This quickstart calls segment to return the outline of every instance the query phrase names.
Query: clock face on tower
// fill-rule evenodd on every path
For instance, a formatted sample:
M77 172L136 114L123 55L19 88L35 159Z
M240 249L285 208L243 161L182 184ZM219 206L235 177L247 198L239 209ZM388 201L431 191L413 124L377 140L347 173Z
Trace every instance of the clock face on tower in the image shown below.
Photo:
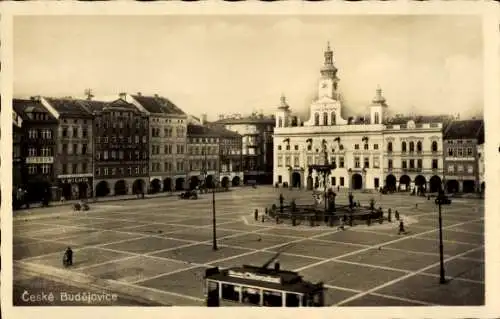
M331 98L333 94L333 84L332 80L328 79L324 79L320 81L319 90L319 97L323 97L326 96Z

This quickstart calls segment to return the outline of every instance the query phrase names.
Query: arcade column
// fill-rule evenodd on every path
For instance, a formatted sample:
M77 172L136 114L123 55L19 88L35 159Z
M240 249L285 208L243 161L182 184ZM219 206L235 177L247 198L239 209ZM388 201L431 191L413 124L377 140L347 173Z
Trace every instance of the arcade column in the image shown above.
M463 180L459 180L458 183L458 192L461 193L463 192Z
M352 171L350 170L348 170L348 177L347 175L348 181L347 181L349 189L351 192L353 189L352 173Z
M115 184L110 182L108 182L109 192L108 196L114 196L115 194Z
M367 181L366 175L366 171L363 171L362 176L362 190L365 190L366 188L366 179Z

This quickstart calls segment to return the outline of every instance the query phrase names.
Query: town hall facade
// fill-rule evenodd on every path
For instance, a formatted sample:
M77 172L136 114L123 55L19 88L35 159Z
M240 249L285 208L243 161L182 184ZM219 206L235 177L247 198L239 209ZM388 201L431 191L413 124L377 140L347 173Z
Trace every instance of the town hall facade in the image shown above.
M384 187L396 190L410 190L419 185L430 191L436 191L443 185L443 125L444 117L421 116L406 117L400 116L389 118L389 108L380 88L377 88L375 96L369 106L369 116L344 118L338 84L337 69L333 60L333 53L329 45L324 54L324 64L321 70L317 97L310 106L310 118L302 123L297 117L293 116L285 97L281 96L281 103L275 115L276 124L274 132L274 184L295 187L305 187L309 189L323 189L326 183L326 188L363 190ZM335 164L336 169L332 170L326 181L309 167L322 161L326 151L329 164Z

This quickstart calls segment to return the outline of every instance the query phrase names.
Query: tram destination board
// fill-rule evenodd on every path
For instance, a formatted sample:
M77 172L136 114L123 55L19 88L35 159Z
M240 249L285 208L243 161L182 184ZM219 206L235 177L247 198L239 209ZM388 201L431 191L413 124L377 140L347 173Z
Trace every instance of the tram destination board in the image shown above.
M298 273L279 269L279 266L272 269L245 265L242 267L237 267L221 270L217 267L206 270L205 279L205 295L207 298L207 306L211 307L228 306L241 306L245 305L252 306L281 307L316 307L324 305L324 290L323 283L319 283L315 284L304 280Z

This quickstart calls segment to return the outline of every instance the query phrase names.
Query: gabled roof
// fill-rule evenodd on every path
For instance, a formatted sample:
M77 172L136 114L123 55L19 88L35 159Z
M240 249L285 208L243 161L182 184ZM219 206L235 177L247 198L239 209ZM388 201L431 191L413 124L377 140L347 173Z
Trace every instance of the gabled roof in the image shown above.
M187 133L188 137L191 136L215 137L219 137L221 135L220 134L217 130L210 128L206 126L192 124L188 124L187 127Z
M180 115L186 115L184 111L183 111L168 99L163 97L157 96L132 95L133 98L139 103L149 112L159 114L157 113Z
M107 102L91 100L79 100L79 103L91 113L95 112L99 112L102 111L104 107L108 104Z
M214 123L227 124L270 124L274 125L275 123L275 119L271 116L247 116L245 117L237 117L220 119L214 122Z
M240 138L243 136L236 132L226 129L223 125L215 123L208 123L207 126L219 134L220 137L235 138Z
M43 98L63 117L73 117L90 118L93 116L81 105L80 100L69 98L52 98L47 97Z
M13 99L12 105L15 112L20 116L23 121L33 121L34 119L29 116L29 113L42 113L48 115L50 121L57 122L57 120L42 104L39 100L29 99Z
M461 120L459 121L454 121L450 123L446 130L444 134L444 139L479 139L482 133L484 140L484 128L483 130L484 122L481 120Z

